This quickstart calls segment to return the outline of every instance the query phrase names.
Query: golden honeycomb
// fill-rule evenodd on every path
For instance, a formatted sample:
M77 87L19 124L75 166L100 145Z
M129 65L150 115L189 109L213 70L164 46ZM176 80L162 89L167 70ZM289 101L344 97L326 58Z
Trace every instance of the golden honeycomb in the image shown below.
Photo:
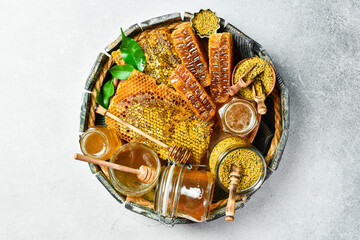
M206 121L210 120L215 114L216 110L216 106L210 97L202 86L185 66L181 64L174 71L169 80L172 85L183 98L184 98L195 113L197 115L202 119Z
M189 25L185 25L173 31L172 36L176 50L180 57L183 63L186 67L196 78L203 87L209 86L211 81L209 75L208 71L207 58L206 54L203 49L199 40L192 29Z
M111 55L114 59L116 63L116 64L121 65L125 65L125 62L122 57L120 49L117 50L112 52Z
M208 122L201 119L193 113L186 103L176 91L163 84L157 85L155 79L141 72L134 70L130 77L126 81L119 84L118 89L110 104L108 111L128 123L138 128L170 146L175 145L185 148L190 151L191 157L188 163L193 164L200 164L201 160L205 154L209 144L213 122ZM119 133L121 138L127 141L141 142L148 145L156 151L162 159L167 159L169 155L169 151L132 131L110 118L106 117L106 122L110 127L114 127Z
M233 41L231 33L218 33L216 34L212 34L209 39L209 71L211 80L210 89L211 95L214 101L218 103L224 103L229 99L229 95L228 90L230 86L230 82L231 78L233 61Z
M144 71L144 73L156 79L157 84L164 83L170 85L168 82L168 78L171 74L171 73L181 61L177 53L176 53L171 35L170 30L165 28L154 29L154 30L143 33L141 39L137 40L138 44L143 50L146 60L146 65Z

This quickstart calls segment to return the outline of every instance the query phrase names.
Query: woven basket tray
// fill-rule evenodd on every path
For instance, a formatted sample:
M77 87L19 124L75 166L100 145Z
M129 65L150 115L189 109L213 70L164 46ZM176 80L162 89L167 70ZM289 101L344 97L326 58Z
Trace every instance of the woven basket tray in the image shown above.
M271 59L261 45L246 35L229 23L225 25L225 21L221 19L219 32L232 32L234 41L234 56L239 56L246 58L257 56L266 60L272 64L276 74L276 86L271 96L267 98L265 103L268 108L267 114L262 117L259 129L256 137L253 142L253 145L260 150L265 157L268 167L267 175L265 181L269 178L273 171L277 169L288 137L289 119L288 91ZM85 91L82 97L82 104L80 118L80 133L95 125L105 125L105 121L104 117L95 113L94 108L96 104L96 97L97 93L95 89L100 89L103 83L112 77L107 71L114 65L114 59L109 55L114 51L118 49L121 43L121 35L105 48L106 53L100 53L96 60L85 85ZM121 203L125 203L125 207L130 210L155 220L159 219L153 208L153 202L150 202L140 197L127 197L122 195L114 189L109 180L107 169L98 166L93 164L89 164L91 171L115 199ZM132 26L123 32L128 36L134 38L140 38L143 31L150 31L155 28L162 27L174 28L185 21L189 21L193 14L185 12L183 18L180 13L174 13L154 18ZM211 208L211 215L208 221L211 221L225 215L225 209L227 202L227 193L223 192L219 187L216 186L213 201ZM236 209L242 208L245 202L250 199L252 194L245 197L237 197ZM191 223L188 219L176 218L174 223ZM241 59L234 59L235 63Z

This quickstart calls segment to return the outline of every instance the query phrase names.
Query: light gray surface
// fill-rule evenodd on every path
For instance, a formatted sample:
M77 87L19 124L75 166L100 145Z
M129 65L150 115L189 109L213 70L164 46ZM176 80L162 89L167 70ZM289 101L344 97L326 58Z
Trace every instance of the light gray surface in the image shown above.
M357 0L331 1L204 1L200 4L196 1L73 1L4 1L0 3L0 28L1 76L0 99L3 106L0 121L0 153L2 165L0 172L0 239L133 239L137 235L141 239L265 239L358 239L360 225L359 190L360 179L358 149L359 143L359 85L360 63L359 44L360 6ZM91 67L98 53L119 34L119 27L127 28L134 23L172 12L196 11L201 8L209 8L262 44L273 58L290 90L291 122L290 136L279 168L243 209L237 212L235 222L225 223L224 218L208 223L175 226L171 229L127 210L113 199L90 172L86 164L72 160L73 153L79 152L78 137L79 114L82 90Z

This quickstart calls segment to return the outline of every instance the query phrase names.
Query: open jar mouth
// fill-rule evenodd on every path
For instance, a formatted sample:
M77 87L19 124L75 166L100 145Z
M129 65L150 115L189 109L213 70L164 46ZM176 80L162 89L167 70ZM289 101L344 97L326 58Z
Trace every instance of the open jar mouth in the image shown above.
M129 148L134 147L140 147L145 149L154 157L156 164L156 175L152 182L146 184L144 183L142 187L131 188L123 184L116 178L115 174L115 170L111 168L109 170L110 179L114 186L116 190L125 195L134 196L139 196L144 194L148 192L153 188L154 188L158 181L161 171L161 164L159 159L157 155L154 151L154 150L147 146L141 143L132 142L123 145L115 151L110 160L110 162L114 163L115 161L115 156L122 151Z
M246 101L239 101L241 100L234 102L226 107L224 111L224 122L226 127L231 131L240 134L246 134L250 132L255 128L257 124L256 111L254 107L249 103ZM242 128L236 128L233 123L232 125L230 122L230 117L231 111L235 111L233 110L238 106L236 105L240 105L246 109L243 110L247 110L250 115L250 119L246 120L240 119L235 119L232 121L241 121L240 125L242 125Z
M258 126L259 122L259 116L255 107L253 103L245 99L238 97L234 97L228 102L220 107L218 111L223 131L232 134L236 136L244 137L251 132Z
M82 152L86 155L91 156L95 158L100 159L106 155L109 151L109 141L107 137L104 133L90 129L90 130L82 135L81 134L80 141L80 145ZM102 139L103 143L103 148L99 151L96 153L89 153L86 148L84 143L88 140L87 139L95 136L99 137Z
M220 166L226 157L227 155L236 150L242 149L246 149L250 150L254 152L260 157L261 171L259 176L255 182L249 187L236 192L239 195L243 195L251 193L259 189L263 182L265 178L266 174L266 163L265 159L262 155L257 149L253 147L244 146L238 147L240 146L233 146L229 148L224 150L220 155L220 159L217 163L216 168L216 179L220 186L224 191L229 192L228 188L224 186L220 179L220 175L219 170L220 172Z

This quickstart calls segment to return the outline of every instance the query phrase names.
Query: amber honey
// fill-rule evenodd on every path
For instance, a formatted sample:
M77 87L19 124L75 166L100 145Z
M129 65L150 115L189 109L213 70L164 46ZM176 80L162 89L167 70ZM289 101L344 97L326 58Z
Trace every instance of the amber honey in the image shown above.
M191 170L186 167L184 167L182 171L182 165L171 165L164 170L156 197L155 206L156 210L164 217L182 217L197 222L202 222L208 219L213 195L215 178L211 172L205 171Z
M110 158L117 148L121 146L121 141L115 129L102 126L97 126L89 128L81 137L80 140L80 146L82 151L84 155L92 157L103 160L111 159Z
M191 216L191 220L200 222L205 220L208 218L213 191L213 177L211 173L206 171L197 171L185 169L184 177L181 184L179 201L177 205L177 216L182 217L187 217Z
M252 110L249 106L239 102L235 103L228 107L227 111L225 113L225 120L226 124L229 128L230 129L235 132L240 132L245 131L250 127L251 127L253 116L254 114Z
M156 173L156 177L152 182L148 183L144 183L139 180L136 174L129 173L116 170L110 169L110 178L112 183L117 190L125 195L137 196L142 195L149 191L154 187L157 182L158 178L160 174L160 161L158 157L154 151L150 148L145 145L138 143L132 142L134 143L128 143L119 148L113 155L110 160L112 162L121 165L133 168L138 169L142 166L148 166L153 168Z
M258 115L256 109L253 104L246 100L234 97L231 101L227 103L219 109L219 113L222 125L223 130L234 135L243 137L252 131L258 124L258 119L257 121Z

